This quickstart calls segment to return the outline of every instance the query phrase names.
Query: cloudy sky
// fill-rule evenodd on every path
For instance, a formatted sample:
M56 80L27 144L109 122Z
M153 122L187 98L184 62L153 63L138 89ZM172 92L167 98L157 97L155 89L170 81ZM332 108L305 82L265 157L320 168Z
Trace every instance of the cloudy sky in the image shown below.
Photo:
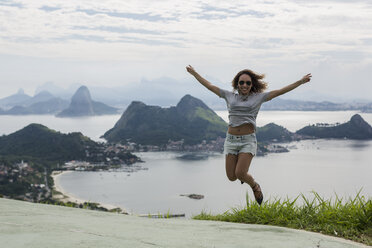
M300 0L255 1L239 0L230 1L188 0L105 0L46 1L36 0L0 0L0 98L7 96L22 88L30 95L34 94L36 88L48 81L65 88L72 84L84 84L90 86L124 87L146 80L142 87L151 87L151 81L164 77L175 79L174 87L201 87L186 73L185 66L191 64L203 75L217 85L228 89L232 78L240 69L249 68L266 75L271 89L276 89L299 79L310 71L313 75L312 83L290 93L291 98L303 98L307 96L319 96L343 99L361 99L372 100L372 0L314 0L310 1ZM166 79L170 93L173 86Z

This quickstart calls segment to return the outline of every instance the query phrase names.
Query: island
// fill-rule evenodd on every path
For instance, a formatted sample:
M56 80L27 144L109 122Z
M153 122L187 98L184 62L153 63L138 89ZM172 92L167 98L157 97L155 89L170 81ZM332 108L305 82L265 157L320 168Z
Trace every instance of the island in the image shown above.
M372 139L372 128L359 114L355 114L348 122L341 124L333 124L321 123L310 125L299 130L295 133L308 138L325 138L346 139L367 140Z

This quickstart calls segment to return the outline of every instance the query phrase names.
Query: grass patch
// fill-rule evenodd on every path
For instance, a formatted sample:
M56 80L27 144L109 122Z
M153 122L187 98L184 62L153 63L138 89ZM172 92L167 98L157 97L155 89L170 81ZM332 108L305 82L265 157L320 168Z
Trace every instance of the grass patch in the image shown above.
M249 199L248 192L246 196L246 207L241 209L235 208L222 214L217 215L213 215L203 212L199 215L193 217L193 219L233 222L242 223L271 225L306 230L348 239L363 243L368 245L372 245L372 199L361 196L359 191L355 198L344 199L340 198L336 195L335 199L324 200L318 193L313 192L313 196L310 200L302 194L293 199L266 201L260 206L254 201ZM302 203L298 202L302 199Z

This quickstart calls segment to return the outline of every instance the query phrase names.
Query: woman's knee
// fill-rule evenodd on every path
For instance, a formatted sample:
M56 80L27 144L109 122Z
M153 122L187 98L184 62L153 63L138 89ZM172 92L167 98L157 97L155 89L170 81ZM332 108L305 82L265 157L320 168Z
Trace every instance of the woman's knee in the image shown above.
M228 179L231 181L236 181L237 179L237 178L235 174L227 174Z
M237 155L232 154L228 154L227 156L226 154L226 174L228 178L230 181L234 181L238 179L237 178L235 174L237 159L238 159Z
M244 180L246 178L247 172L242 170L236 170L235 173L235 177L240 180Z

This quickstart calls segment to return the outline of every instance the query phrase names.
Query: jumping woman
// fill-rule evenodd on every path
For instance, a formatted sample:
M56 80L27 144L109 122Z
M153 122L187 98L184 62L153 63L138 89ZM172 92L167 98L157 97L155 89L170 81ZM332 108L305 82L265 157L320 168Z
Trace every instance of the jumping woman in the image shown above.
M263 198L263 194L260 186L248 172L251 162L257 151L256 128L256 118L260 108L261 104L274 98L284 94L311 80L312 74L305 75L302 79L281 89L265 92L264 91L267 87L267 83L263 82L264 74L258 74L248 69L240 71L234 78L232 82L233 91L224 90L212 84L197 73L193 67L190 65L185 68L199 82L208 89L220 97L225 99L227 105L229 116L229 124L224 145L225 162L227 178L231 181L240 180L242 184L246 183L250 185L253 191L256 201L261 205Z

